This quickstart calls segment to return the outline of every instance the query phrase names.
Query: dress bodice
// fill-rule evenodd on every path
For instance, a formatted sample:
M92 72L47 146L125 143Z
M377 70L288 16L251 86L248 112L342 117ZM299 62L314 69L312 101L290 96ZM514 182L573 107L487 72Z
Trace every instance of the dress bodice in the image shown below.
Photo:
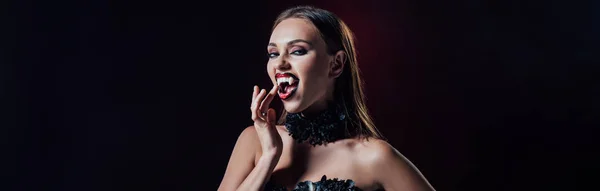
M297 184L293 191L362 191L361 189L355 186L355 182L351 180L340 180L336 178L329 179L324 175L321 180L316 182L308 181L301 182ZM268 182L265 187L265 191L289 191L284 186L278 185L271 182Z

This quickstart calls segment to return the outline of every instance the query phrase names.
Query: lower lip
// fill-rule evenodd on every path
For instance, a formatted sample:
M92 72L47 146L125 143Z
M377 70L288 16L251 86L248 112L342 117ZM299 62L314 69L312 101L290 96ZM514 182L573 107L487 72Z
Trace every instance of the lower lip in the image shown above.
M297 90L298 88L296 83L296 87L288 94L284 93L279 93L278 91L278 94L282 101L283 100L287 100L291 98L295 93Z

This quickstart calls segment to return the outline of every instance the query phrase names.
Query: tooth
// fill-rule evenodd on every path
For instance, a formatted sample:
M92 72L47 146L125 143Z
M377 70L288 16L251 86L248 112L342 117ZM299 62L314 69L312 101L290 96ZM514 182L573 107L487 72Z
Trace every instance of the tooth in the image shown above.
M294 83L295 81L295 79L293 78L289 78L289 83L290 85Z

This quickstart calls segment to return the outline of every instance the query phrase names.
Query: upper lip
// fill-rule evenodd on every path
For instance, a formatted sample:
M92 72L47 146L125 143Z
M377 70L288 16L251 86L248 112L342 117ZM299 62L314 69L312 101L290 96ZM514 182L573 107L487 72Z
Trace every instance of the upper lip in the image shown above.
M275 76L276 80L277 78L286 77L293 77L294 79L298 79L294 74L288 73L277 73Z
M281 85L281 83L286 82L291 85L300 80L294 75L290 73L277 73L275 76L275 80L278 85ZM291 77L293 81L293 83L291 83L286 79L289 79ZM280 79L281 77L281 80L277 80Z

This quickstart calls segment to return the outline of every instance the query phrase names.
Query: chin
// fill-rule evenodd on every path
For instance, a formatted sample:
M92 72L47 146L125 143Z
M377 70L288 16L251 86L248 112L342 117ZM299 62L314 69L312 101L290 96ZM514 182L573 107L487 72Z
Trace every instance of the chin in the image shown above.
M285 108L286 112L291 113L298 113L302 111L302 110L299 106L301 105L298 103L286 103L282 104L284 105L284 110Z
M281 96L280 98L282 102L284 109L289 113L297 113L302 112L305 108L306 110L305 102L302 98L301 94L303 93L299 91L296 91L292 96L287 99L283 100L283 99Z

